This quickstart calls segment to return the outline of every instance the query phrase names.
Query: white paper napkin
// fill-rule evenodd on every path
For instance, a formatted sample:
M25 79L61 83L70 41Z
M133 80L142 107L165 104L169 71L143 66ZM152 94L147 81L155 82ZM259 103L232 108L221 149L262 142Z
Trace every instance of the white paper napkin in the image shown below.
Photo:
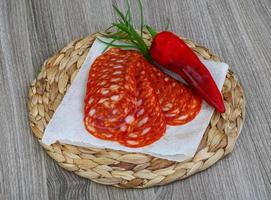
M93 44L86 59L83 64L74 81L65 95L61 103L54 114L45 131L42 142L48 145L58 142L66 144L71 144L86 147L107 148L117 150L121 150L129 152L139 152L149 154L158 157L176 161L182 161L193 157L210 120L214 110L212 107L203 102L201 111L193 121L181 126L168 126L166 132L162 138L151 145L141 148L130 148L123 146L118 143L99 139L93 136L85 129L83 120L84 114L84 102L86 83L87 82L89 69L96 58L101 55L106 45L96 40ZM212 75L219 89L221 90L228 70L228 65L224 63L203 60L203 62Z

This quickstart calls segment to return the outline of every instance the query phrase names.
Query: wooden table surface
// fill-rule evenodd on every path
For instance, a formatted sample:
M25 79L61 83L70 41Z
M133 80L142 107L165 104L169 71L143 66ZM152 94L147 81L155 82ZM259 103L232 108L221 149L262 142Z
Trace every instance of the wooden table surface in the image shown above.
M247 112L245 125L233 153L211 168L188 179L164 186L141 190L126 190L100 185L79 177L60 168L52 159L47 156L32 134L28 125L27 109L26 104L29 83L38 73L44 60L73 39L107 28L115 17L111 5L116 1L106 0L84 0L78 1L64 0L0 0L0 134L0 199L100 199L104 200L139 199L271 199L271 100L271 0L199 0L144 0L146 22L161 29L169 17L170 21L170 29L181 35L192 39L204 45L220 56L228 63L236 73L244 88L247 100ZM123 0L117 2L123 7Z

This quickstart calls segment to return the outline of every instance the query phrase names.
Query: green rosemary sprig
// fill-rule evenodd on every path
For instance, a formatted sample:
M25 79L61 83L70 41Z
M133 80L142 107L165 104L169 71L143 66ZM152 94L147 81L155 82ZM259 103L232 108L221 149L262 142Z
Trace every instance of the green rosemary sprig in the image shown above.
M111 42L107 42L103 40L98 37L96 38L101 42L108 45L107 46L103 51L105 51L111 46L122 48L136 48L136 46L134 45L127 45L129 44L125 45L121 45L113 43L117 40L115 39L114 38Z
M112 26L108 29L106 30L110 30L114 28L115 30L110 33L103 34L101 33L104 37L109 38L113 39L112 40L111 42L107 42L100 39L99 40L107 45L106 49L110 46L118 47L123 48L133 48L137 49L143 54L146 59L151 59L151 57L149 53L149 49L144 40L142 36L143 34L144 28L154 37L156 33L155 29L154 29L149 26L144 24L143 7L141 0L137 0L138 5L140 12L140 31L139 33L133 25L132 20L131 8L129 0L125 0L127 8L125 15L116 5L112 5L118 17L118 21L114 23L112 23ZM120 45L113 43L118 40L122 40L127 42L130 44L124 45Z

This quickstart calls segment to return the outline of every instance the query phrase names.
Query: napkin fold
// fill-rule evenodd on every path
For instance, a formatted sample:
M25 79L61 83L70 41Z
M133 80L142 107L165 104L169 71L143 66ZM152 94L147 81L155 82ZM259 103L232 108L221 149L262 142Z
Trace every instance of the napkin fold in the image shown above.
M48 145L58 142L65 144L69 144L86 147L104 148L118 150L122 150L128 152L138 152L148 154L157 157L180 162L192 158L195 153L212 116L214 109L205 102L203 101L201 110L194 120L184 125L178 126L167 126L166 132L162 138L152 144L142 148L130 148L123 146L116 142L108 141L99 139L93 136L85 129L83 120L84 114L84 101L86 85L90 68L95 59L102 54L106 46L107 45L97 40L95 40L82 66L72 84L68 90L45 130L42 142ZM202 60L203 63L208 69L212 75L219 89L221 90L228 70L228 66L226 63ZM171 72L167 71L165 72L180 80L182 79Z

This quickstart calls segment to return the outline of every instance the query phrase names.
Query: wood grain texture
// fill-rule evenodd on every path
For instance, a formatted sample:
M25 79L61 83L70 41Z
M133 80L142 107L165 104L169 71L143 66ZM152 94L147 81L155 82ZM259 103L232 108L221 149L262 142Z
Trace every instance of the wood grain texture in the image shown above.
M38 73L44 60L71 40L108 27L115 16L110 5L116 1L104 0L99 1L95 0L76 1L68 0L0 0L0 131L1 135L0 144L0 199L117 199L264 199L271 199L271 125L271 104L270 100L271 94L271 0L241 0L237 1L211 0L194 1L188 0L151 0L145 1L145 18L148 23L160 29L168 16L171 22L171 29L184 37L188 37L202 44L212 50L230 64L243 85L247 100L247 112L245 125L233 153L210 169L185 180L165 186L141 190L126 190L100 185L81 178L66 171L56 165L42 150L29 129L26 106L27 96L27 89L31 81ZM123 7L123 0L117 2Z

